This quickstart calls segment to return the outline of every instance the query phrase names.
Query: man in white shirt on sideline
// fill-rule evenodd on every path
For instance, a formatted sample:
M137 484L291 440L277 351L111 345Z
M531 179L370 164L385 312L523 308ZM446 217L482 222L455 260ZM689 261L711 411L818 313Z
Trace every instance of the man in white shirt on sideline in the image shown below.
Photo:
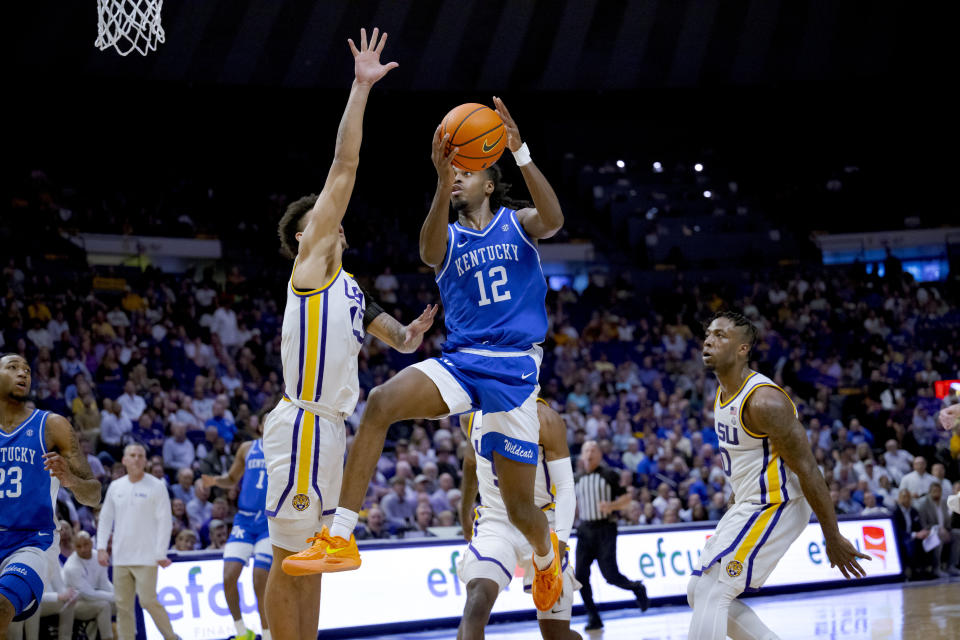
M115 401L121 405L122 415L132 422L138 421L140 417L146 409L146 403L143 397L136 394L136 386L132 380L128 380L125 384L124 389L124 393Z
M113 636L111 618L115 598L113 586L109 581L106 568L100 565L92 553L93 541L88 532L82 531L77 534L75 542L75 550L67 560L63 568L64 580L67 586L76 590L80 596L75 608L75 617L80 620L95 619L101 640L110 640Z
M118 630L121 640L133 640L135 636L134 596L139 597L141 607L150 614L165 640L175 640L178 636L174 633L168 615L156 598L157 567L167 567L172 563L166 556L172 529L172 513L167 489L161 481L146 472L146 452L142 445L137 443L126 446L122 461L128 475L115 480L108 488L100 515L97 540L98 562L105 567L111 563L107 548L111 531L113 535L114 582L118 615Z
M912 460L913 471L903 476L899 484L900 489L908 489L914 499L925 496L928 492L931 484L939 484L938 480L932 475L926 471L927 466L927 462L925 458L921 456L917 456Z

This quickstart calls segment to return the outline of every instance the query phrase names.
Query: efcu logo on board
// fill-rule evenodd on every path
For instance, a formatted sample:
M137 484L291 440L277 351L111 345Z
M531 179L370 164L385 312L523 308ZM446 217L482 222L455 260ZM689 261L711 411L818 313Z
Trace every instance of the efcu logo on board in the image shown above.
M881 560L883 564L886 569L886 561L887 547L884 530L880 527L870 526L862 526L862 532L865 552Z

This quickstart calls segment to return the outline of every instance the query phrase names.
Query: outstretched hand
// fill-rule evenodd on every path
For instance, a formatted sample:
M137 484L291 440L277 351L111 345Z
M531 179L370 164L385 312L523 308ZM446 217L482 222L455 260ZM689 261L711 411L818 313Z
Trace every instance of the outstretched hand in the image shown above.
M452 161L460 149L449 145L450 134L442 132L443 126L442 124L437 127L434 137L432 147L431 157L440 179L445 184L452 185L455 177Z
M507 136L506 146L513 152L519 151L523 143L516 124L502 100L494 95L493 99L496 112L503 121Z
M861 578L866 576L866 572L857 561L857 559L872 560L871 556L861 553L844 537L840 536L832 540L826 541L826 552L832 567L838 567L843 575L846 579L855 578Z
M407 325L405 332L405 339L402 348L409 349L415 350L419 345L422 340L423 335L432 326L434 318L438 310L438 305L428 305L420 316Z
M960 426L960 403L942 409L939 413L939 420L943 428L947 430L951 430Z
M361 29L360 47L359 50L352 39L348 39L348 43L355 60L355 75L357 83L371 86L383 77L391 70L399 66L397 62L390 62L386 64L380 64L380 56L387 40L387 32L383 33L378 42L379 28L374 28L369 43L365 29Z

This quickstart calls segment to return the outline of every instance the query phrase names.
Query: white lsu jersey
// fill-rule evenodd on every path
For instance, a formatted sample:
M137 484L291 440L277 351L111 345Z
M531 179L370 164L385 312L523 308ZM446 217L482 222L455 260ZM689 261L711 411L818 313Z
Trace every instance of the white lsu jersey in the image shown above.
M491 460L479 455L479 448L483 433L483 419L481 410L460 416L461 421L466 420L467 433L476 456L478 487L480 498L480 510L494 510L506 513L506 508L501 495L495 465ZM538 445L538 455L534 497L536 505L545 511L555 508L556 489L550 478L544 455L544 449L542 445Z
M344 271L341 265L331 280L322 288L306 291L295 289L291 278L288 284L287 301L283 317L281 353L285 397L304 410L321 415L353 413L359 396L358 357L365 335L363 324L365 305L363 292L352 276Z
M715 428L719 441L719 448L723 469L732 487L736 503L775 504L803 497L798 478L794 472L787 467L767 437L752 433L743 420L743 408L754 391L763 386L773 387L788 395L769 378L757 372L751 372L738 391L726 402L721 402L721 389L718 388L714 406Z

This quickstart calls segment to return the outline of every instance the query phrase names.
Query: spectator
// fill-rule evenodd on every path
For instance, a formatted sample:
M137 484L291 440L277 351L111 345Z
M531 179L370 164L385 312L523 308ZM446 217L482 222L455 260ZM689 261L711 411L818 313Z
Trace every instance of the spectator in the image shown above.
M890 473L894 482L899 483L902 477L910 472L914 456L908 452L900 448L896 440L890 439L885 444L885 451L884 456L886 467Z
M389 304L397 304L396 292L399 287L399 283L396 277L392 274L390 266L386 266L383 272L375 279L374 286L378 293L379 299L382 303Z
M355 536L357 540L378 539L388 539L393 537L386 528L386 520L383 512L378 506L373 506L368 509L365 524L361 525L356 531Z
M890 511L877 503L876 495L873 492L869 491L864 494L864 508L860 513L861 516L890 516Z
M146 409L146 403L144 399L136 393L136 385L132 380L128 379L124 386L124 392L115 402L119 404L123 416L132 423L136 423L139 419Z
M179 552L192 551L196 548L197 540L197 534L191 529L187 528L181 530L176 536L174 550Z
M226 404L219 399L214 401L212 409L212 417L206 421L205 426L208 429L212 427L216 428L219 437L223 438L227 444L232 442L237 430L236 426L233 421L225 416Z
M122 407L117 401L104 400L104 410L101 413L101 422L100 441L114 459L120 458L125 438L132 430L133 425L129 419L122 414Z
M926 472L927 464L926 459L921 456L917 456L912 460L913 471L905 475L899 483L899 488L910 490L912 498L919 498L927 494L931 484L939 484L936 478L932 475Z
M113 639L113 633L111 620L115 600L114 589L108 577L106 568L102 566L93 555L93 542L88 532L82 531L76 537L75 550L67 560L63 569L64 579L67 586L76 590L79 595L75 608L75 617L79 620L95 620L100 637L105 640Z
M130 444L124 450L123 463L128 475L114 481L108 488L100 515L97 542L99 563L106 568L110 563L110 555L106 549L113 531L112 548L119 634L124 640L135 636L134 595L139 598L140 606L150 614L165 640L175 640L177 636L172 629L167 613L156 597L157 566L166 567L171 562L166 556L171 530L171 509L166 487L152 476L145 474L146 454L141 444Z
M228 532L226 523L222 520L218 519L214 519L209 522L209 529L210 543L205 549L209 551L214 550L222 550L226 544L228 537Z
M912 495L909 489L903 488L898 492L898 506L893 513L893 525L895 529L901 556L907 561L905 569L908 579L921 579L927 577L927 572L932 562L932 555L923 549L923 541L930 533L929 529L924 528L918 512L912 505Z
M384 496L381 500L380 506L386 517L388 525L393 528L402 529L410 525L413 519L416 504L415 497L408 496L406 481L397 474L390 482L392 491Z
M932 560L934 573L938 575L942 574L941 565L951 577L960 575L958 564L960 560L960 529L951 527L951 515L943 495L941 485L935 483L930 486L927 496L917 502L916 509L919 514L923 528L928 530L939 538L940 545L932 551L933 556Z
M196 454L194 445L186 437L186 427L182 423L174 422L171 427L171 435L165 439L162 452L164 466L168 473L180 473L179 469L189 468L193 464Z
M192 528L199 530L200 526L209 521L212 517L213 506L209 501L210 490L202 485L202 481L199 477L194 484L194 496L186 505L187 512Z
M131 436L133 440L144 445L147 451L148 457L158 456L162 456L164 446L165 442L164 431L161 424L154 421L150 412L146 412L141 415L131 432Z
M403 537L408 538L435 537L435 534L428 530L433 522L434 513L432 508L428 502L422 502L416 506L415 517L414 527L404 532Z
M177 472L177 483L171 488L171 492L174 499L178 499L182 501L184 505L188 504L194 497L193 485L196 479L193 470L188 467L182 467Z

